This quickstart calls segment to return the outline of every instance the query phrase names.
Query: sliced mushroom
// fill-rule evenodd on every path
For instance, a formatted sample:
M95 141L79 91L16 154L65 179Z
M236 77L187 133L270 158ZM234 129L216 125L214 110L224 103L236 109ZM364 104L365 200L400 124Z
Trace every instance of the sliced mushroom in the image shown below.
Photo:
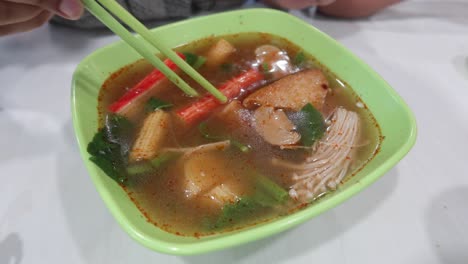
M273 145L279 145L277 146L296 144L301 138L300 134L296 132L294 124L290 121L286 115L283 110L279 109L276 110L272 107L268 107L262 106L255 110L254 117L254 126L256 131L262 136L264 140Z
M277 108L290 109L298 112L302 107L308 103L311 103L316 109L321 110L325 100L328 90L328 81L322 72L316 69L310 70L306 70L287 76L264 87L251 94L243 101L243 105L248 108L254 108L260 106L267 106Z
M223 158L212 151L208 152L197 153L187 157L184 166L184 193L187 198L192 198L201 193L207 192L224 181L226 177L226 163Z

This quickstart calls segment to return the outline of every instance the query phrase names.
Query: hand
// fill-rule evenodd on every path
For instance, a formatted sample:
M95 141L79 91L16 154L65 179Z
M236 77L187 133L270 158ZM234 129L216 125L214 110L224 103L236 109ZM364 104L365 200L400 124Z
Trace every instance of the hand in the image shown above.
M274 6L286 9L302 9L310 7L315 6L327 5L332 3L336 0L294 0L296 1L288 0L264 0L266 3Z
M80 0L0 0L0 36L21 32L29 31L41 26L49 20L54 15L58 15L68 19L77 20L83 12L83 6Z

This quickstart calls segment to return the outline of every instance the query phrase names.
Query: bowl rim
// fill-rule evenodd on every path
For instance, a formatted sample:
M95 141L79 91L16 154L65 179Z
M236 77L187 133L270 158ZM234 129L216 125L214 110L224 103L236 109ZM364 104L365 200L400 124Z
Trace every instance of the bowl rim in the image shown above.
M385 84L384 88L395 98L409 120L410 133L400 148L392 154L375 169L359 180L359 184L352 184L341 192L337 193L331 198L316 206L312 206L280 218L273 219L265 224L260 224L253 227L212 239L190 243L167 242L140 232L138 227L132 224L118 205L113 202L110 191L102 187L98 180L97 169L88 159L89 155L86 151L86 142L80 119L80 114L77 110L77 101L76 97L78 73L95 56L120 44L123 40L118 40L106 46L99 48L84 58L76 67L72 80L71 105L72 117L75 135L79 147L80 155L95 186L105 204L119 224L131 237L148 248L164 253L175 255L189 255L205 253L230 247L261 239L279 233L308 220L326 211L335 207L358 193L382 176L400 161L410 150L416 142L417 129L416 120L410 108L389 84L369 66L341 44L310 24L290 14L280 11L264 8L253 8L232 11L192 18L151 29L152 33L162 29L170 31L173 27L181 27L196 21L203 21L218 17L234 15L253 15L257 13L269 13L276 16L283 16L283 19L293 20L315 31L323 38L335 42L340 49L357 62L368 72Z

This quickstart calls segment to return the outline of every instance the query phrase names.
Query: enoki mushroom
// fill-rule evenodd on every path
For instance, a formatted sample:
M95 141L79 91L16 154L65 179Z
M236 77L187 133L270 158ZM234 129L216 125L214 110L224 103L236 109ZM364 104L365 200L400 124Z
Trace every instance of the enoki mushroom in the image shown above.
M336 108L328 120L330 124L323 138L317 143L315 151L302 163L298 164L277 159L273 159L273 164L289 168L296 171L292 176L293 183L290 189L289 194L292 198L303 201L309 201L314 199L328 190L334 190L346 175L353 159L354 152L353 149L357 146L357 142L359 138L359 118L357 113L349 111L343 108Z

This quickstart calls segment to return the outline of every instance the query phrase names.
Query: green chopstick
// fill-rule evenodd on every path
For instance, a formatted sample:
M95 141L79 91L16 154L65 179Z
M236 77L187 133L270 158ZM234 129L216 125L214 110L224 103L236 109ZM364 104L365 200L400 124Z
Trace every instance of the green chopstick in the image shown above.
M183 71L221 102L224 103L227 101L227 97L218 90L208 81L174 52L174 51L166 46L155 38L149 30L114 0L97 0L114 15L131 28L150 44L171 60ZM118 22L93 0L83 0L83 1L88 9L88 5L100 12L100 13L92 13L112 30L115 32L110 26L117 27L112 23L106 24L99 16L110 17L114 20L110 22ZM128 31L119 24L120 27L126 32L131 35ZM180 81L173 81L178 87ZM95 3L93 5L89 2ZM104 11L105 15L101 11ZM148 59L147 57L142 55L144 57ZM116 32L116 34L121 35ZM185 84L187 83L181 81Z
M102 7L98 3L93 0L82 0L83 3L88 10L105 25L134 49L143 57L148 60L151 64L162 72L165 76L185 93L190 96L196 96L199 94L191 87L173 71L168 67L155 55L155 52L144 43L133 35L124 27Z
M225 103L227 100L226 96L217 89L208 81L193 68L181 58L171 49L166 46L160 41L158 41L154 35L138 20L134 17L126 10L119 4L114 0L97 0L114 15L136 32L142 36L148 42L155 47L163 54L171 60L183 71L221 102Z

